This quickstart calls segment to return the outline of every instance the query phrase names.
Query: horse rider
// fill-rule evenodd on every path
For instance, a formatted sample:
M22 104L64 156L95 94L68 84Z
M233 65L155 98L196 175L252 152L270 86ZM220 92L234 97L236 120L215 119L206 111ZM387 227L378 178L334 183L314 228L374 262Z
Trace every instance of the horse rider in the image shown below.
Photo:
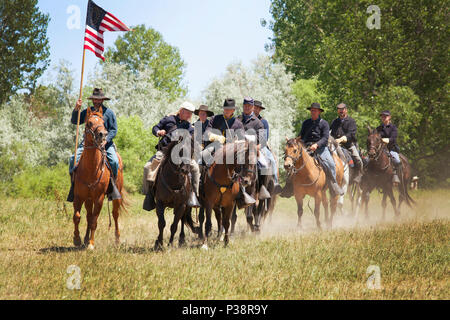
M330 191L335 195L343 195L344 193L340 186L337 184L336 175L336 167L332 156L328 148L329 130L329 126L328 122L320 117L320 113L324 112L319 103L314 103L307 109L310 111L311 117L303 122L299 136L312 152L315 152L319 157L322 163L322 166L326 174L330 188ZM287 197L292 196L293 188L291 179L289 179L281 195L283 197Z
M361 157L359 153L356 135L357 130L357 126L355 120L348 115L348 107L344 103L341 103L337 106L337 110L339 117L333 121L330 127L331 131L331 136L336 139L336 142L340 144L349 151L358 169L358 174L353 180L357 183L361 183L361 178L363 174L363 163Z
M273 154L267 145L260 150L266 157L270 162L272 166L272 172L274 179L275 186L274 187L274 192L277 194L282 191L279 182L277 171L277 164L274 158ZM265 131L265 139L267 143L269 136L269 124L267 120L260 115L261 111L267 109L263 106L262 101L254 100L254 107L253 111L255 115L262 123L264 127Z
M144 193L148 195L148 196L144 202L144 209L150 211L154 209L156 205L154 200L155 192L154 187L158 170L161 162L164 156L163 150L171 141L171 135L175 130L180 129L186 130L192 135L194 132L194 128L190 122L192 115L195 111L195 107L189 102L184 102L176 113L166 116L156 125L152 129L152 133L156 136L160 138L160 140L156 147L157 151L155 155L151 158L144 168ZM200 173L198 163L192 158L190 163L191 169L191 183L193 188L188 201L188 206L193 207L199 207L200 205L198 201Z
M198 109L195 110L194 114L200 118L193 124L193 125L195 129L195 134L200 134L201 131L201 136L200 140L202 141L202 147L204 147L203 140L203 137L210 122L209 118L214 116L214 112L210 110L208 106L204 105L200 105Z
M111 109L104 106L103 102L111 99L104 95L103 90L99 88L95 88L92 95L88 99L93 102L93 106L90 107L92 112L99 112L102 107L103 119L105 128L108 132L105 142L100 146L105 149L108 162L112 173L108 190L112 190L108 195L109 199L112 200L121 199L121 195L116 186L115 181L117 177L119 166L119 160L116 152L116 148L113 141L116 135L118 130L116 117L114 113ZM78 116L78 111L80 110L82 103L82 99L79 99L76 103L76 105L72 113L71 120L71 124L77 124ZM79 163L79 160L84 149L84 140L83 140L76 151L76 162ZM72 203L74 199L74 179L72 179L71 187L67 201ZM70 159L69 171L72 178L75 169L74 164L75 155L72 155ZM87 109L80 112L80 124L83 124L87 121L86 117Z
M223 106L223 114L213 116L210 120L204 136L205 140L209 143L202 152L202 158L208 167L213 163L212 153L221 145L225 144L227 142L233 142L237 140L245 140L244 131L244 126L240 120L233 115L236 109L236 104L234 99L225 99ZM250 195L243 193L245 192L241 186L240 191L237 199L239 207L247 206L256 202Z
M382 142L387 145L390 154L393 160L394 165L393 172L393 184L399 184L400 182L398 174L400 172L401 174L402 164L399 155L400 149L397 143L398 130L396 126L391 123L391 112L387 110L380 113L382 123L383 124L376 128L376 129L382 138Z

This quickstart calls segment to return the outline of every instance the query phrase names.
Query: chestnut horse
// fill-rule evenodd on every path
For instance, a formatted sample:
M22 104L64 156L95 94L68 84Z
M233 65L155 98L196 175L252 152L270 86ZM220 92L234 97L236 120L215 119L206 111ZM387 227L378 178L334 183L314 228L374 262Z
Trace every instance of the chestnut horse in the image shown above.
M87 108L84 144L84 149L79 161L78 167L74 173L74 213L73 220L75 228L73 241L75 246L81 246L82 244L78 227L81 219L81 209L84 203L87 213L87 228L84 243L90 250L94 250L94 236L97 226L97 221L102 208L105 195L108 189L111 173L107 162L106 151L102 146L106 140L108 133L104 125L102 109L98 112L92 112L91 108ZM123 199L113 200L113 215L115 223L115 236L116 244L120 244L120 235L118 221L120 209L125 209L122 189L123 187L123 170L122 159L118 153L119 167L116 183L118 189Z
M298 227L301 228L301 219L303 212L303 200L306 194L315 198L315 207L314 211L317 227L321 230L320 217L320 205L322 204L325 210L325 221L330 229L332 226L332 220L336 211L339 195L331 196L331 216L329 217L329 211L326 191L327 187L327 179L324 171L314 158L309 155L307 148L299 137L293 139L287 140L285 148L285 161L284 166L293 183L294 195L297 203L298 223ZM332 155L336 165L336 175L337 183L341 186L343 185L344 166L337 154L333 152Z
M212 210L214 209L218 225L218 229L219 237L223 226L225 231L224 240L224 245L227 246L229 242L229 232L231 215L236 204L236 198L239 193L240 184L244 187L250 186L251 181L255 179L256 169L256 152L251 152L248 141L239 141L232 143L227 143L215 153L214 162L207 170L206 176L203 185L203 193L202 202L205 209L206 218L205 231L204 235L202 229L204 220L204 216L200 216L200 237L203 241L203 248L206 249L212 226L211 219ZM226 161L231 159L234 161Z
M380 189L383 193L382 204L382 218L385 219L385 215L387 203L387 197L389 197L397 217L400 215L400 206L404 200L410 208L415 203L408 193L408 185L412 176L411 171L412 171L407 159L404 155L399 154L402 165L402 171L397 173L401 182L398 187L399 189L399 202L397 208L396 200L394 196L394 187L392 182L393 172L393 164L387 146L382 141L382 137L377 131L368 127L367 147L369 158L369 162L367 166L367 170L363 177L361 184L361 195L359 201L365 209L365 216L368 217L368 204L371 191L376 188ZM356 219L358 219L358 209Z

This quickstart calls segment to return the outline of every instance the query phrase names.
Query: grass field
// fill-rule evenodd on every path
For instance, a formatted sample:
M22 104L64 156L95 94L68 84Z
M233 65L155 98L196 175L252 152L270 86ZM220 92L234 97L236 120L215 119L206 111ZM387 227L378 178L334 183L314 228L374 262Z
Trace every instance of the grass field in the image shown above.
M157 235L156 214L141 211L142 196L131 197L129 212L120 217L122 246L114 247L114 230L108 230L108 215L105 207L99 219L95 251L75 250L72 244L73 225L71 205L56 201L6 199L0 200L0 299L314 299L450 299L449 269L450 253L450 189L412 193L419 205L413 210L404 206L400 219L395 219L389 206L386 221L380 222L380 197L374 194L370 204L371 212L368 220L356 226L351 218L340 215L335 218L335 226L332 231L317 232L313 216L305 202L303 230L297 230L296 204L294 199L279 201L272 219L258 236L248 233L243 213L239 212L237 231L228 248L214 239L208 251L199 250L197 239L188 231L187 248L168 248L162 253L153 252L152 248ZM367 282L370 274L366 273L369 266L379 266L381 287L377 289L369 289ZM69 290L66 281L75 274L67 272L70 265L78 266L80 271L80 289ZM86 221L83 213L81 228L84 237ZM169 225L172 220L171 213L165 213ZM165 240L167 244L170 229L166 227ZM213 218L214 230L217 224Z

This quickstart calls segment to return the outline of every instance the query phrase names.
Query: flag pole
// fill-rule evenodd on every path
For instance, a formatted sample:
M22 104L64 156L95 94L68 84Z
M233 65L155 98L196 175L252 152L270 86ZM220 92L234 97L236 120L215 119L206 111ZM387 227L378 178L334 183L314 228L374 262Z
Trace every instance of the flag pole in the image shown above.
M75 147L74 160L74 167L76 167L77 163L77 154L79 133L79 128L81 109L81 105L80 108L78 110L77 122L76 135ZM86 50L83 45L83 55L82 62L81 81L80 86L79 99L81 99L82 98L83 86L84 68L85 62L85 56Z

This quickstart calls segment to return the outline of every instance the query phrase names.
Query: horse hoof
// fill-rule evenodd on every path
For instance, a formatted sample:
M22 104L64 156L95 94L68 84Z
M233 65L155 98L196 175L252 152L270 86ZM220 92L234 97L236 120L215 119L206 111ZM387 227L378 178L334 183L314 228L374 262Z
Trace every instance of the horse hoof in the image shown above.
M222 242L224 241L224 235L222 235L219 237L219 241Z
M210 250L209 249L207 244L203 244L201 248L202 250L206 251Z
M95 248L93 244L89 244L88 246L88 250L93 251Z
M74 245L74 246L79 247L81 247L82 244L81 239L80 237L74 237L73 241Z
M162 244L157 241L156 240L154 247L154 251L160 252L163 251L163 247Z

